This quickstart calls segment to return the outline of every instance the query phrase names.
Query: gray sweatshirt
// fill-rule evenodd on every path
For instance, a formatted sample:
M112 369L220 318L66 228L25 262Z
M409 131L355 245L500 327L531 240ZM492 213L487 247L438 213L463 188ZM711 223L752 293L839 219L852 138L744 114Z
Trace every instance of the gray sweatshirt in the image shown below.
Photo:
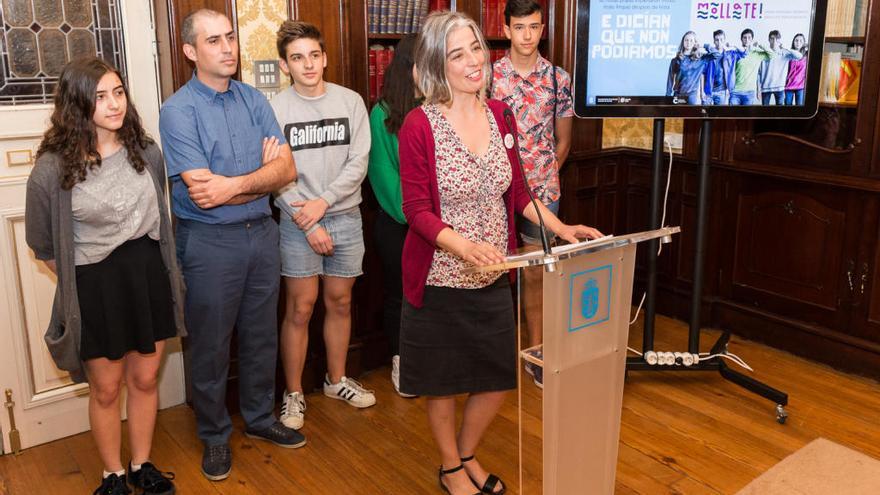
M776 56L762 62L759 71L759 81L762 93L783 91L786 84L789 66L789 61L802 59L803 55L798 51L792 50L782 47L778 47L775 51Z
M329 204L325 216L344 213L357 207L361 201L361 184L366 175L371 141L368 117L364 103L359 94L344 87L327 82L325 95L313 98L305 97L299 94L291 87L275 96L270 103L293 153L299 179L277 191L275 204L284 212L291 216L297 209L289 206L293 202L321 198Z

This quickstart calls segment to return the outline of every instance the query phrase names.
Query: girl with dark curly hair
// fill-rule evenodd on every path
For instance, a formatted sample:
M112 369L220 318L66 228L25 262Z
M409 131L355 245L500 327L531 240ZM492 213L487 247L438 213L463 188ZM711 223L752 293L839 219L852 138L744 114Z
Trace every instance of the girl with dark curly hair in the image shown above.
M63 70L56 89L51 123L38 150L37 161L27 183L26 218L27 243L58 277L55 302L45 339L58 368L68 371L75 382L89 382L89 420L104 468L103 480L94 493L112 495L130 493L127 482L147 494L173 494L173 473L161 473L149 460L158 403L158 372L166 338L185 334L182 309L182 281L175 257L172 231L166 205L164 163L157 144L146 135L119 72L98 57L71 61ZM123 380L127 385L127 411L131 456L127 477L121 461L120 391Z

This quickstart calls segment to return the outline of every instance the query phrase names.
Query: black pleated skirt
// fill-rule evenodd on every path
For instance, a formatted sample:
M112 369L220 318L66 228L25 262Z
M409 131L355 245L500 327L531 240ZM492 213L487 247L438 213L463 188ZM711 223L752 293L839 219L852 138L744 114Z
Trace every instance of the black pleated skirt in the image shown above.
M516 333L513 304L508 277L504 275L491 285L478 289L462 289L426 286L422 308L415 308L404 300L402 310L400 340L400 390L405 393L429 396L444 396L468 393L509 390L516 388Z
M176 336L171 289L168 272L162 260L158 242L146 236L123 243L106 258L98 263L76 266L77 291L82 322L80 356L83 361L96 358L121 359L127 353L133 351L143 354L150 354L156 351L155 342Z

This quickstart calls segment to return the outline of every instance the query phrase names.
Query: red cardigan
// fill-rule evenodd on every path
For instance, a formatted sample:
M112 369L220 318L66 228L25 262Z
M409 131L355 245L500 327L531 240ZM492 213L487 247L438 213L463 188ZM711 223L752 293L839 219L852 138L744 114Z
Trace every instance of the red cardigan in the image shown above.
M426 282L431 266L439 232L449 226L442 221L437 177L436 173L435 142L427 115L419 106L407 115L398 135L399 141L400 172L403 198L403 211L409 226L403 249L402 260L403 291L407 301L416 308L421 307ZM497 122L502 138L508 142L507 135L512 135L515 146L506 149L512 170L512 180L510 186L503 196L507 208L508 222L508 250L511 254L516 247L515 212L522 213L529 201L516 151L518 146L516 124L514 119L512 129L508 129L502 114L509 107L501 101L489 99L487 103Z

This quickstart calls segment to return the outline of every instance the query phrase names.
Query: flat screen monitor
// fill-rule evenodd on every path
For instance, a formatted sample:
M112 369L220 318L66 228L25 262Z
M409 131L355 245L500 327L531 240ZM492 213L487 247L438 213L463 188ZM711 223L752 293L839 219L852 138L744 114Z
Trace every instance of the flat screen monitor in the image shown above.
M827 0L702 1L698 0L578 0L573 92L576 114L581 117L771 118L806 118L815 115L819 93Z

